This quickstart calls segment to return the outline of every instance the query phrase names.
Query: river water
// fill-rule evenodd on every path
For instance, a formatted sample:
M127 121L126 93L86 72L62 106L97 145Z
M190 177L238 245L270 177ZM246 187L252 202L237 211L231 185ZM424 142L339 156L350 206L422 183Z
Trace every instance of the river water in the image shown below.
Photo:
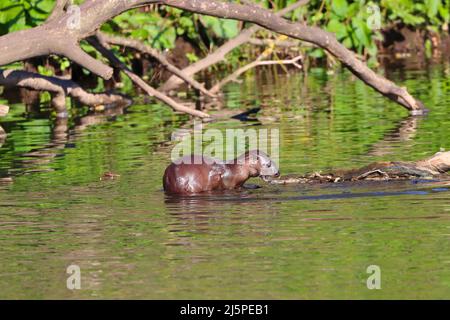
M68 122L70 136L64 134L64 125L49 121L46 115L26 114L24 105L16 104L1 124L8 136L0 149L0 256L0 298L171 298L182 299L211 298L279 298L296 299L319 298L450 298L450 186L424 181L388 182L370 182L354 184L270 186L255 178L249 182L261 185L259 189L183 198L165 196L162 190L162 175L170 160L170 134L181 126L189 127L185 117L177 117L160 104L134 104L125 113L103 118L104 122L87 126L99 117ZM423 117L409 117L406 111L377 94L347 72L328 73L322 69L312 69L307 76L260 71L258 76L247 75L241 84L229 84L225 90L224 106L235 111L261 107L256 121L224 120L208 124L205 128L260 128L278 129L280 133L280 169L282 174L315 172L358 167L380 160L414 160L426 157L443 148L450 148L450 67L449 63L389 70L388 77L405 86L428 106L430 113ZM66 267L77 264L81 271L81 290L68 290ZM378 266L381 273L381 289L368 290L366 282L370 265ZM101 179L105 172L117 174L111 179Z

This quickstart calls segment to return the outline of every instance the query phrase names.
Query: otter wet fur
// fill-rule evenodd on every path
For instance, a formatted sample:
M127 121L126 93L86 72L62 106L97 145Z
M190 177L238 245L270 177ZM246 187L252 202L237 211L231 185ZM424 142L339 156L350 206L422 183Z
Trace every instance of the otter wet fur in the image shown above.
M261 177L264 181L271 177L279 177L280 173L275 163L269 157L266 153L258 150L253 150L245 153L232 161L227 162L203 156L193 155L186 156L175 161L166 168L163 178L163 185L165 193L176 194L193 194L205 192L227 190L241 188L248 179L252 177Z

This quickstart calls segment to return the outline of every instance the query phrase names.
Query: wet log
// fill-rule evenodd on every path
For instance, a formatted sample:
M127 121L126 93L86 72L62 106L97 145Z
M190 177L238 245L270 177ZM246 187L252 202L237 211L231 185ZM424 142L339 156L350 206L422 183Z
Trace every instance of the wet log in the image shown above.
M444 174L450 170L450 151L448 152L439 152L432 156L426 159L414 162L376 162L362 168L350 170L338 170L334 172L324 174L318 173L314 173L302 176L294 175L283 176L277 179L267 181L272 184L291 184L314 183L335 183L347 181L376 180L420 179L449 178Z

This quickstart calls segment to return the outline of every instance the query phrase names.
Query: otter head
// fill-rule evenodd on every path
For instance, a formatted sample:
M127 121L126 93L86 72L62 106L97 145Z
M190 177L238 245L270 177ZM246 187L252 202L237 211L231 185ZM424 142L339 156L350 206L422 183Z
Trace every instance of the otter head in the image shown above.
M267 181L274 177L279 177L280 175L278 168L275 163L271 160L267 154L259 150L254 150L246 152L243 156L240 157L241 160L245 160L245 164L249 171L249 177L260 177L264 180Z

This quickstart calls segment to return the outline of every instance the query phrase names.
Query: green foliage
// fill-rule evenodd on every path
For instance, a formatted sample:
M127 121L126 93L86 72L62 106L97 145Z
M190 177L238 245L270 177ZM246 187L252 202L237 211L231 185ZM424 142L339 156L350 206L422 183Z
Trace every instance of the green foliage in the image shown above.
M308 6L309 18L310 23L326 27L327 31L334 33L339 41L349 48L355 50L360 54L372 57L376 56L377 51L376 40L381 39L380 31L372 27L369 22L375 18L379 18L379 24L381 28L387 28L397 23L401 22L411 27L426 28L436 33L448 27L450 11L450 0L427 0L420 2L409 0L389 0L373 1L361 0L357 1L345 0L314 0L309 2ZM312 55L318 57L324 56L321 50L315 50ZM375 6L379 8L379 15L375 16L373 10L370 9Z
M44 21L51 11L54 5L54 0L2 0L0 3L0 35L7 34L7 33L29 28L34 27Z
M201 16L173 8L165 8L159 10L147 12L143 12L139 10L133 10L122 14L111 21L102 29L106 31L114 32L140 40L149 44L153 47L161 50L174 48L176 38L180 36L198 44L202 41L199 35L202 30L206 35L208 42L221 42L231 38L237 35L239 31L237 21L205 16Z
M374 41L376 39L380 39L379 31L371 29L368 24L369 17L372 13L368 11L365 2L361 1L348 4L346 0L331 1L331 9L326 16L328 20L326 23L327 30L336 34L338 40L342 42L346 47L355 49L359 54L366 53L372 56L376 54L377 48Z
M423 24L439 26L449 22L450 1L446 0L426 0L422 2L418 2L411 0L383 0L382 4L386 9L388 19L392 21L401 21L408 25L415 26Z
M215 17L203 16L200 20L205 27L212 30L214 32L215 36L221 38L225 39L229 39L235 37L239 32L238 26L238 22L234 20L224 19L219 19Z
M367 57L375 57L377 52L376 40L381 38L380 31L370 26L368 21L373 18L373 12L369 9L374 6L379 7L381 28L387 28L400 22L412 27L427 29L434 32L439 32L448 28L450 17L450 0L426 0L422 1L404 0L310 0L308 4L293 11L286 17L292 20L302 20L311 25L316 25L324 28L328 31L336 34L339 41L349 48ZM173 49L177 38L182 37L202 49L205 53L217 46L234 37L240 32L241 24L236 21L200 15L168 7L156 7L155 10L138 9L125 12L103 26L104 31L134 38L144 42L159 50ZM33 27L43 22L50 13L55 2L54 0L1 0L0 5L0 35L15 31ZM259 5L274 10L279 10L297 1L295 0L255 0ZM315 49L308 53L315 58L324 56L323 51ZM188 58L192 62L199 58L191 53ZM240 57L232 57L231 61L238 61ZM241 55L243 50L236 50L236 54Z
M146 42L158 49L169 49L173 48L177 35L177 27L172 19L163 19L159 13L160 12L141 12L138 10L134 10L125 13L117 17L107 24L104 28L105 31L113 31L125 36L126 36Z

